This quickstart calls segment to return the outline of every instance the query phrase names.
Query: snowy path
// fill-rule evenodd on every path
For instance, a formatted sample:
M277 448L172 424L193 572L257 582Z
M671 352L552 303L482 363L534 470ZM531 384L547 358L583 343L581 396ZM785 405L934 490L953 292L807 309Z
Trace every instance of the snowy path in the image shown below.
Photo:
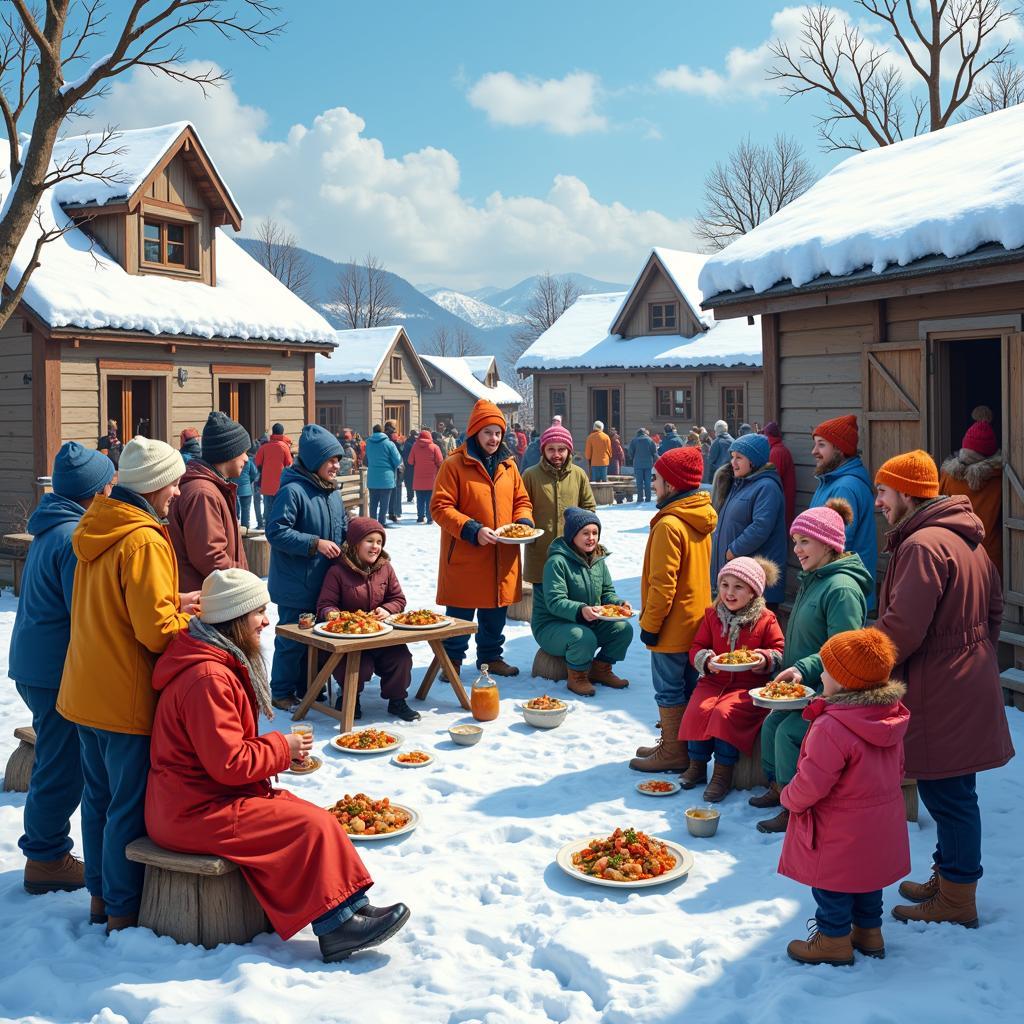
M512 709L513 700L551 689L528 675L535 647L526 624L509 628L508 656L525 674L502 683L502 713L476 748L454 748L445 728L464 717L446 684L434 684L422 722L402 730L438 758L422 770L401 770L382 758L357 759L326 748L334 723L312 714L325 769L307 778L282 777L282 784L319 804L360 789L414 805L424 816L417 832L361 851L378 882L371 895L376 904L402 899L412 907L412 922L396 939L343 965L324 967L309 929L287 943L269 934L246 946L205 951L137 930L110 937L88 923L84 893L28 897L21 888L21 794L0 794L0 930L5 937L0 1016L3 1020L257 1024L297 1021L426 1024L434 1022L677 1022L692 1015L703 1024L828 1018L830 1024L999 1021L1018 1017L1014 971L1024 922L1024 900L1018 878L1022 760L979 777L985 828L986 875L980 889L981 930L885 925L889 956L884 962L859 959L855 969L801 968L786 959L785 946L813 913L810 892L775 873L781 838L758 835L745 794L730 794L716 838L690 840L681 818L686 796L655 800L638 795L626 764L636 745L650 740L655 716L646 653L636 639L625 667L630 689L601 692L550 733L528 729ZM695 852L696 864L688 880L641 894L615 893L571 880L552 864L556 849L572 838L629 824L681 842ZM388 535L389 549L413 606L433 605L438 529L408 524ZM603 512L612 569L625 597L639 603L639 571L651 508L627 506ZM12 728L29 720L12 684L0 687L0 758L13 748ZM925 814L910 830L916 875L927 874L935 829ZM4 671L15 601L7 590L0 599L0 666ZM363 725L382 721L383 703L368 688ZM1024 748L1024 713L1009 711L1017 749ZM414 689L427 664L426 645L416 645ZM886 892L886 914L896 899L895 886Z

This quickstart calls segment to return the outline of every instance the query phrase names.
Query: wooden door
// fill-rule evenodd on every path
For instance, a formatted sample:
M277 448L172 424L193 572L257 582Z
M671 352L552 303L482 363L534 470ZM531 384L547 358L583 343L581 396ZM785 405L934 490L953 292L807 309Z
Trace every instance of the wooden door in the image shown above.
M862 398L861 443L863 459L871 476L886 459L900 453L928 447L927 370L927 342L873 344L865 346L862 367Z
M394 423L399 434L404 437L408 435L409 423L409 402L384 402L384 417L385 421L391 420Z
M1024 622L1024 431L1011 419L1024 405L1024 334L1015 333L1004 336L1002 348L1002 431L1004 466L1003 503L1003 569L1004 591L1007 604L1004 620L1007 624Z

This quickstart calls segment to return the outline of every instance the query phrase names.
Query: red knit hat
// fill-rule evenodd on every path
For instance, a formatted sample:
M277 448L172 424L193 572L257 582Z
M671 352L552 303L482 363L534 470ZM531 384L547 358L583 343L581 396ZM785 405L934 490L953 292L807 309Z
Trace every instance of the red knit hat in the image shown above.
M563 444L568 447L570 451L574 450L573 438L570 431L560 425L552 425L543 432L540 439L540 448L542 452L547 444Z
M825 670L846 690L866 690L880 688L888 683L896 661L897 652L890 638L875 627L836 633L821 647L820 654Z
M916 450L892 457L881 465L875 476L875 483L889 486L901 493L914 497L927 499L937 497L939 493L939 480L937 467L931 456L923 450Z
M679 447L666 451L654 464L655 471L674 488L681 491L695 490L701 483L704 466L702 453L700 447Z
M995 454L998 449L998 442L994 431L991 425L992 412L986 405L976 406L972 413L972 417L974 421L965 433L960 446L987 458Z
M380 534L382 538L382 545L386 543L387 532L384 526L378 521L370 517L359 516L348 519L346 534L346 540L353 549L368 535L375 532Z
M853 456L858 452L859 438L856 415L846 415L822 422L812 430L812 435L822 437L834 446L847 457Z
M507 429L505 418L496 404L486 399L479 399L475 404L469 418L466 432L468 436L473 436L486 427L492 425L499 426L503 432Z

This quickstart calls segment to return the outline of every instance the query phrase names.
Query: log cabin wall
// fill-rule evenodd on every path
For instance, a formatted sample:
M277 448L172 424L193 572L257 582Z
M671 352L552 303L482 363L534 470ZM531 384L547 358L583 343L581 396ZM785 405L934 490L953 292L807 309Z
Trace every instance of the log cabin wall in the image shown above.
M341 406L340 413L336 418L339 424L361 434L364 439L369 436L371 423L370 418L370 384L366 382L357 383L335 382L316 382L316 402L318 406L331 405Z
M28 513L34 506L38 497L35 481L33 422L32 335L21 317L12 316L0 332L0 533L23 531Z

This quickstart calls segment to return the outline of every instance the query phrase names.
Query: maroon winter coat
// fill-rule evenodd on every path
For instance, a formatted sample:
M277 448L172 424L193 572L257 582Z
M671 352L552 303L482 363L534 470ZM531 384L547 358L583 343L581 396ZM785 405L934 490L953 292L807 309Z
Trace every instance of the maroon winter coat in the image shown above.
M406 606L406 599L387 552L382 551L376 563L369 570L359 567L344 548L343 553L334 561L328 570L317 601L317 620L322 621L328 611L372 611L380 606L391 615L403 611Z
M719 613L719 605L713 605L707 609L699 626L689 653L690 661L702 674L688 703L678 733L678 739L698 741L717 738L732 744L745 753L751 752L768 710L754 705L747 691L767 683L771 671L779 671L784 643L784 636L775 616L760 599L734 617L739 630L726 628ZM704 673L710 651L717 655L744 647L766 653L771 663L770 672Z
M796 775L781 791L781 802L791 812L778 869L780 873L809 886L845 893L874 892L906 876L910 869L909 843L901 785L903 774L903 740L912 715L899 700L905 688L892 682L881 689L841 692L831 697L812 700L802 714L811 724L802 742Z
M208 464L194 458L189 463L179 485L180 493L171 503L168 515L168 530L179 566L179 583L183 593L201 589L205 578L216 569L248 568L236 512L236 485L219 476Z
M413 487L415 491L432 491L438 470L443 462L444 457L439 447L433 442L431 433L427 431L421 431L411 449L407 460L409 465L414 468L413 481Z
M786 520L787 530L796 516L796 478L794 462L791 452L780 437L768 435L770 447L770 462L775 466L781 481L785 500Z
M951 496L929 503L887 534L887 550L892 554L881 587L877 625L894 642L899 655L894 677L907 684L906 703L912 715L905 745L907 777L936 780L1004 766L1014 754L1005 714L996 653L1003 607L1000 577L982 545L983 527L966 496Z
M286 769L291 761L287 740L281 731L258 736L256 700L246 670L235 657L184 632L178 634L157 662L151 683L160 694L151 739L151 766L145 804L146 830L155 843L178 852L215 854L237 863L276 931L285 939L373 881L352 844L331 814L317 806L270 785L269 777Z

